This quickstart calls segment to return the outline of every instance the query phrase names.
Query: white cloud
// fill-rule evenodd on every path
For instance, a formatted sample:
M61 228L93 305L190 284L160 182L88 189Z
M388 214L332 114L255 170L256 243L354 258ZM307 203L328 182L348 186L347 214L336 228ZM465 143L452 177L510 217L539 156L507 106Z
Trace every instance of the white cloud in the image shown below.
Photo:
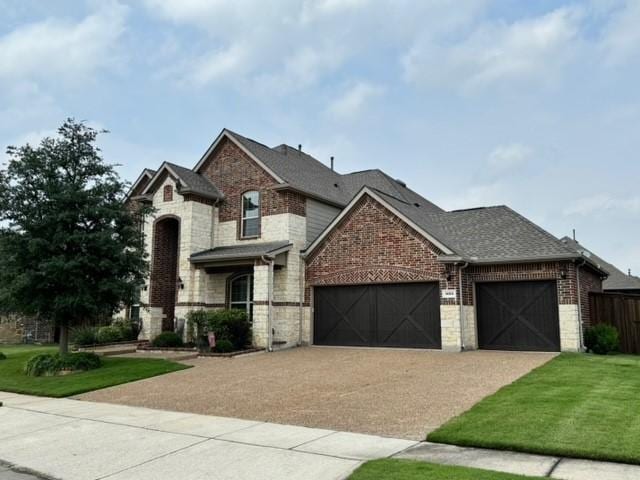
M124 31L127 8L115 2L105 2L94 12L77 23L67 20L52 18L19 27L0 38L0 78L13 79L35 78L62 79L68 82L104 67L111 67L118 62L114 54L114 45Z
M282 95L316 85L340 69L382 49L400 49L419 32L427 31L440 32L446 31L468 21L485 4L484 0L465 0L460 7L452 8L449 0L434 0L419 3L389 0L374 2L370 0L285 0L277 2L265 2L253 0L239 0L234 2L195 0L146 0L145 5L152 15L177 26L193 27L202 34L197 41L182 44L175 67L168 74L180 83L186 82L199 87L215 84L224 84L258 96Z
M619 8L611 12L609 20L603 31L600 48L607 62L612 65L617 65L640 55L640 3L636 0L628 0Z
M554 78L561 67L570 60L579 41L582 9L568 7L558 9L542 16L515 21L511 23L496 22L477 25L464 40L447 44L430 38L424 39L413 46L403 59L405 77L408 81L418 84L445 86L450 85L459 86L468 91L515 80L526 80L545 83Z
M497 146L489 155L487 161L490 168L497 173L508 171L524 165L531 159L533 152L531 148L525 145L517 143L510 144Z
M207 54L193 62L188 78L188 81L198 86L203 86L211 82L225 77L229 75L235 75L247 68L248 57L246 49L241 45L233 45L227 49L212 52Z
M600 194L592 196L580 198L574 201L563 210L564 215L573 215L586 216L617 212L627 214L640 214L640 196L620 197L616 197L606 194Z
M380 86L365 82L358 82L349 88L340 96L333 101L326 110L333 117L346 119L356 117L366 106L368 102L383 94L384 88Z

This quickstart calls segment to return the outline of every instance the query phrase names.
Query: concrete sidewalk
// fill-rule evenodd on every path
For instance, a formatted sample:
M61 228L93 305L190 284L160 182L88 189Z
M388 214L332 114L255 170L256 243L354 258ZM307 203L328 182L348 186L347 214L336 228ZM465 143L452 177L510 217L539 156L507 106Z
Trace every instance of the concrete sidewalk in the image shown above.
M5 404L0 409L0 461L65 480L125 479L232 479L344 479L365 460L392 456L418 443L414 441L261 422L65 399L53 399L0 392L0 400Z
M0 460L16 466L65 480L130 479L152 480L173 479L195 480L204 479L344 479L365 460L392 457L567 480L624 480L640 478L640 466L462 447L271 423L66 399L53 399L0 392L0 400L5 404L0 409ZM19 475L3 467L0 471L0 480L7 475ZM27 480L37 477L9 476L6 478Z
M557 457L477 448L470 448L423 442L394 456L398 458L416 460L439 464L455 465L523 475L543 477L566 480L623 480L640 479L640 466Z

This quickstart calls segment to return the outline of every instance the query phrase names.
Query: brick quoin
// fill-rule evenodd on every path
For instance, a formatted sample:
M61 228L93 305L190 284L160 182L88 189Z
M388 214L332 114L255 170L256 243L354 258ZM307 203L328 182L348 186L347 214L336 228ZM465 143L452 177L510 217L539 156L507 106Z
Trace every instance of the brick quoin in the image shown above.
M251 190L260 191L261 209L261 216L289 213L302 216L306 216L306 202L304 196L296 192L290 191L276 191L272 189L279 183L234 143L225 137L198 171L209 179L224 193L225 198L219 209L219 222L238 220L238 239L240 234L241 200L243 193ZM291 161L296 162L295 153L291 153Z
M163 330L173 330L173 321L177 296L177 273L180 224L178 220L172 217L164 217L155 222L154 228L150 282L150 307L162 307L165 315L163 322Z

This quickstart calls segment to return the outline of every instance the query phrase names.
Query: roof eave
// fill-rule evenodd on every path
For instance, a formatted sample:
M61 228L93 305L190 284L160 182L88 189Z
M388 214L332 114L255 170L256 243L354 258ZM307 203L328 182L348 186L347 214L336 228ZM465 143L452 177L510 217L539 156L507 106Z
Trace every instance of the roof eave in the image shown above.
M263 253L247 254L235 254L218 256L214 258L208 257L203 254L199 258L198 254L194 254L189 257L189 261L194 264L211 263L254 259L258 259L264 257L271 259L273 259L277 256L288 251L292 248L293 244L289 244Z
M455 263L463 261L475 265L494 265L507 264L530 263L548 262L557 261L571 261L582 260L592 268L605 276L609 276L608 272L585 256L577 254L559 254L545 255L530 257L516 257L494 258L463 257L452 255L446 255L438 256L437 260L442 263Z
M198 196L203 198L218 201L225 199L224 195L219 196L214 194L208 193L203 192L189 188L182 187L177 190L180 195L185 195L190 194Z
M344 208L347 204L342 202L338 202L334 200L329 199L326 197L310 192L306 190L295 187L288 183L281 183L270 188L275 191L288 190L293 191L302 194L307 197L315 199L336 207L340 208Z

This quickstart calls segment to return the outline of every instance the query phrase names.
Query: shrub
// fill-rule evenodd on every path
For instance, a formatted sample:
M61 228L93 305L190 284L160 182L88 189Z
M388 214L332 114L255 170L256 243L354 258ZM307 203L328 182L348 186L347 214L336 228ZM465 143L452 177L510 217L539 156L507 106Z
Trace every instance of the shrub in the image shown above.
M102 364L101 358L97 354L90 352L81 352L77 353L59 355L63 370L81 371L85 371L99 368Z
M32 357L26 362L25 369L25 373L30 376L42 376L46 375L48 376L57 374L62 368L59 354L40 354Z
M238 350L245 348L251 342L251 326L249 322L245 311L237 309L228 309L208 312L207 326L209 331L213 331L216 336L216 340L229 340L235 349Z
M5 354L2 352L0 352L0 360L5 360L7 358Z
M201 338L205 336L205 329L207 325L209 314L209 312L202 310L195 310L187 313L187 342L201 343Z
M71 335L71 342L77 346L84 346L93 345L98 343L97 334L97 328L85 326L86 327L79 327L72 330Z
M585 345L588 351L596 354L605 355L619 351L620 344L618 331L615 327L605 324L598 324L587 329L586 330L584 335Z
M117 326L110 325L106 326L98 327L97 334L97 343L101 344L108 343L112 343L119 342L123 340L122 332Z
M58 353L52 354L39 354L32 357L28 360L25 366L25 374L32 376L50 376L55 375L63 371L84 371L99 368L102 363L100 357L94 353L86 352L63 354Z
M150 344L154 347L161 347L165 348L170 347L183 347L183 341L181 337L177 334L173 332L163 332L156 336Z
M118 330L120 334L121 341L132 341L137 339L139 332L139 325L127 320L120 318L115 318L112 323L111 326Z
M215 350L215 351L219 353L227 353L231 352L235 350L235 348L232 342L226 339L222 339L218 341L216 341Z

